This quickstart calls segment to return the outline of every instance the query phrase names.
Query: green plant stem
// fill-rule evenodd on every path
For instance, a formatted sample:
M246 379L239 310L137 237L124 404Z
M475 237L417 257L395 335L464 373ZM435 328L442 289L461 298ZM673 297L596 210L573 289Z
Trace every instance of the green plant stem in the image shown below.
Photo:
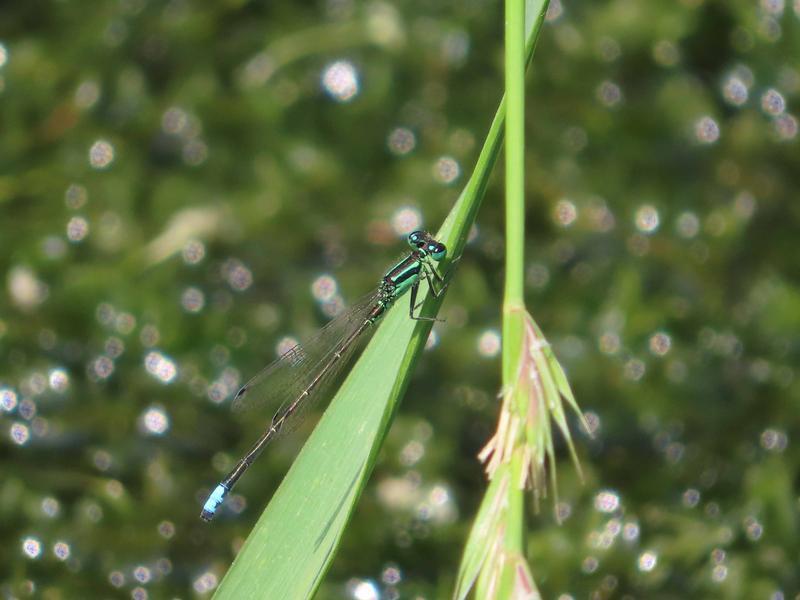
M504 389L510 385L519 363L523 329L522 316L524 309L524 283L525 199L524 159L525 141L524 129L525 113L525 74L526 64L525 41L525 0L505 0L505 69L506 113L505 187L506 230L505 278L502 333L503 338L502 379Z
M525 140L524 130L525 108L525 0L505 0L505 74L506 108L505 189L506 227L505 281L503 311L503 368L502 379L505 390L511 386L519 364L522 345L524 298L524 162ZM521 451L515 451L510 466L511 480L507 488L507 515L503 537L504 557L521 556L524 527L524 515L520 473L523 469ZM505 562L502 569L499 597L512 597L515 588L516 570L512 563ZM519 412L525 412L523 404Z
M523 555L524 509L524 491L518 483L523 480L524 465L521 451L517 451L513 454L510 466L510 482L507 491L508 510L507 508L505 537L503 545L505 550L508 554ZM510 578L511 586L508 590L513 590L515 571L511 569L506 571Z
M486 583L491 576L492 565L486 565L493 557L492 536L498 527L507 527L509 512L514 522L504 533L503 549L512 551L522 548L522 518L524 514L524 501L522 490L518 489L510 497L507 488L514 485L513 474L524 470L520 460L514 460L515 470L509 465L501 465L499 469L512 471L511 479L505 486L502 473L496 473L490 483L465 548L455 587L454 598L464 600L472 587L477 584L476 597L485 597L481 582ZM457 204L470 195L482 196L486 185L485 169L491 169L502 142L508 98L504 96L491 127L474 172ZM527 26L527 42L524 49L523 67L531 63L548 5L548 0L531 0L527 5L529 19L526 24L523 14L518 17L516 25ZM503 343L503 383L511 381L511 370L507 365L517 365L508 361L507 347L512 347L507 336L508 315L517 320L516 334L517 340L515 355L519 358L525 311L520 301L519 310L507 311L504 301ZM518 225L509 233L510 237L516 236L517 249L516 268L512 263L512 269L516 274L518 289L512 292L521 300L523 292L523 274L524 224L523 218L517 218ZM516 210L524 213L524 198L520 197ZM469 212L459 218L471 217L478 206L474 205ZM508 507L509 511L498 515L498 506ZM447 229L453 216L449 216L443 229ZM457 237L460 250L463 240ZM520 79L519 84L524 91L524 82ZM524 137L519 129L518 137ZM508 231L513 227L509 222Z
M525 54L524 42L525 12L524 0L505 0L505 83L506 111L505 186L506 228L505 280L502 331L503 346L502 361L502 381L504 390L511 385L518 364L522 338L522 313L524 309L523 284L524 276L524 96Z
M505 0L505 87L507 103L506 108L505 189L505 279L503 309L503 348L502 375L503 389L508 390L514 386L522 359L525 307L524 292L525 204L525 79L526 63L525 40L526 8L524 0ZM521 446L513 453L510 466L511 480L507 490L507 516L503 542L506 557L523 557L524 515L523 491L521 482L525 481L523 453ZM516 561L504 564L499 597L510 597L518 593L517 568ZM524 393L517 393L518 399L516 410L521 417L527 409L527 400ZM542 12L535 24L537 30L541 25ZM522 441L524 434L521 430L515 443Z
M506 160L506 247L504 305L521 306L524 302L523 296L524 266L524 161L525 139L524 131L525 109L525 5L524 0L506 0L505 5L506 14L505 25L505 84L507 104L505 162Z

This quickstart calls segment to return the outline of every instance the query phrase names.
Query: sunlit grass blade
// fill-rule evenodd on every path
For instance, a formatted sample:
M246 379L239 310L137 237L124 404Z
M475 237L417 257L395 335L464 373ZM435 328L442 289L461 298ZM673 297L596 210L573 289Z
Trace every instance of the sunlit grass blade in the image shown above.
M332 560L345 527L372 470L381 444L430 331L430 323L418 323L408 319L407 306L397 305L389 312L333 400L251 533L217 591L216 598L305 598L314 594ZM473 172L463 192L435 237L448 246L450 259L460 256L486 189L489 177L502 143L503 107L502 102L493 121ZM425 314L434 315L441 301L431 297L426 300Z
M427 330L421 326L417 331L405 312L406 306L389 314L316 428L252 532L216 595L221 598L308 598L320 583L373 464L396 403L407 383L410 369L425 340Z
M375 462L379 448L430 330L430 324L409 321L405 307L396 305L389 313L342 386L259 520L217 591L217 598L303 598L311 596L318 587L331 562L346 525ZM461 195L435 237L448 247L450 260L461 255L470 229L474 222L502 144L505 109L501 101L473 171ZM526 43L527 60L531 59L544 14L540 3ZM435 314L441 301L427 297L426 315Z

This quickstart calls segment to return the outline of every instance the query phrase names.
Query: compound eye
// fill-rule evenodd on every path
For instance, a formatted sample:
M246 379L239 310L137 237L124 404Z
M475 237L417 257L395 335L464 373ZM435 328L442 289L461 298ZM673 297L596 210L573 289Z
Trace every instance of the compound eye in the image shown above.
M414 231L408 235L408 242L412 247L416 247L423 241L424 237L424 232L420 231Z
M445 245L440 243L434 244L428 244L428 251L433 259L437 261L441 261L445 257L446 253L446 249Z

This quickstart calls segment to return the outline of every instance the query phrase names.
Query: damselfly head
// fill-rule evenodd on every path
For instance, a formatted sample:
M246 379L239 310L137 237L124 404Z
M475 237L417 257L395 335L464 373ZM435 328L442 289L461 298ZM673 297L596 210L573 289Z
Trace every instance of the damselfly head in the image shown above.
M429 256L438 262L444 259L446 255L446 249L445 245L435 240L427 231L421 230L417 230L408 235L408 241L409 245L415 248L424 256Z

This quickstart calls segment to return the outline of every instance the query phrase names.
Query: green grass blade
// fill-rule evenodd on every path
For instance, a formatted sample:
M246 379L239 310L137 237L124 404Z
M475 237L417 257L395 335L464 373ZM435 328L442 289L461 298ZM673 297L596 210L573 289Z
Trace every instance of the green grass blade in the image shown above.
M370 472L396 403L407 383L412 364L424 344L425 331L417 330L407 316L407 306L391 312L349 376L298 457L251 534L218 591L218 598L305 598L311 596L318 586L331 560L346 523Z
M391 310L343 384L265 510L218 589L215 598L307 598L314 594L331 562L346 525L373 468L380 446L430 330L430 323L410 321L406 307L401 302ZM504 105L501 101L469 181L436 237L447 245L450 259L460 256L483 197L503 141ZM543 18L541 7L528 38L526 50L530 62ZM424 309L426 315L436 314L441 301L428 297Z
M308 598L315 592L331 562L345 526L373 467L382 441L430 330L430 323L410 321L405 304L400 303L389 312L333 400L251 533L217 591L215 598ZM470 228L474 221L502 142L503 106L501 102L470 180L436 236L448 246L451 258L461 254ZM441 301L428 297L424 314L435 314Z

